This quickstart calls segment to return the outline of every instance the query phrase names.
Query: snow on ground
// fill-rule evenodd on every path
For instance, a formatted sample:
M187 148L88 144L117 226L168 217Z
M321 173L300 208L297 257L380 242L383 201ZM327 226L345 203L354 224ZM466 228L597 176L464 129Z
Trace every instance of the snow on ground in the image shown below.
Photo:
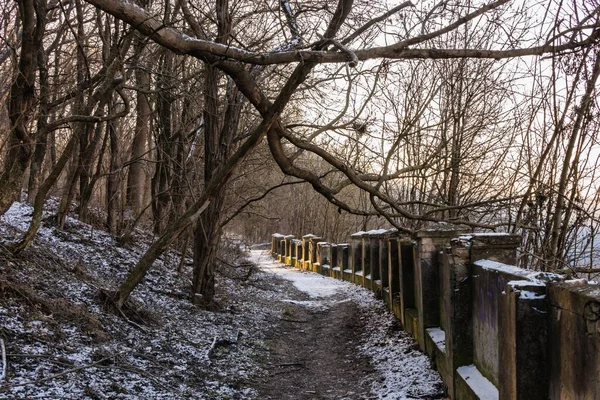
M64 231L56 230L50 219L46 219L32 246L19 257L12 257L3 247L20 238L29 223L32 208L16 202L0 220L0 333L7 350L8 376L0 385L0 399L38 398L51 399L195 399L257 398L251 386L252 378L262 373L261 362L268 352L262 337L277 320L281 311L264 306L284 290L268 282L266 273L258 272L245 279L247 268L242 271L232 269L218 279L217 296L222 308L219 312L203 311L192 305L187 298L190 283L191 268L186 264L183 275L176 272L181 255L170 251L157 261L143 283L134 293L133 299L139 307L139 314L128 322L106 310L98 296L100 289L113 290L144 251L151 238L138 231L130 248L119 247L114 239L104 231L70 218ZM215 348L209 357L208 352L215 338L227 344Z
M305 302L298 302L310 307L334 307L338 303L344 301L354 301L362 310L366 331L361 351L372 359L372 363L381 375L380 379L373 381L371 386L375 397L381 399L411 399L439 395L442 384L439 374L431 368L431 362L422 352L418 351L416 342L406 333L397 329L397 321L394 315L388 311L381 300L377 300L372 292L351 283L296 269L275 261L265 251L252 251L250 259L263 270L273 273L293 283L297 288L310 296L314 300Z
M275 274L293 283L296 288L307 294L312 298L322 298L332 296L344 288L347 288L346 282L334 280L320 275L291 268L284 268L282 264L275 261L264 251L256 250L252 250L250 260L260 267L264 271Z
M373 383L374 396L388 399L408 399L438 392L439 376L429 368L429 362L405 333L397 330L394 318L371 293L355 285L287 268L272 262L266 253L254 251L251 256L262 268L252 273L247 267L223 267L217 281L217 300L222 308L216 312L201 310L190 303L187 297L190 285L191 268L187 259L182 273L176 272L181 256L173 250L157 260L143 282L132 295L138 315L128 315L129 321L108 310L98 294L103 290L114 290L151 242L151 235L137 230L131 244L124 247L103 230L68 217L65 230L57 230L51 218L58 202L49 200L42 226L33 244L18 257L14 257L4 248L21 237L31 219L32 207L16 202L0 220L0 337L6 346L8 370L6 378L0 382L0 399L254 399L259 396L252 386L253 381L265 373L263 366L268 354L265 335L280 319L283 308L272 305L289 300L289 285L280 284L279 277L288 280L311 297L304 305L311 307L334 307L336 302L353 301L361 308L367 329L361 351L372 358L374 367L381 372L381 378ZM215 340L221 344L210 350Z

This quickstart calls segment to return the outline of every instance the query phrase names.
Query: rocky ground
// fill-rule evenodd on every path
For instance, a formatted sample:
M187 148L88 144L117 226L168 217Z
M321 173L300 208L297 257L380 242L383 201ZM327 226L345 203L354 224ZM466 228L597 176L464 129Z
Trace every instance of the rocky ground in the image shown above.
M442 398L440 379L409 337L398 329L394 319L371 293L353 285L294 270L273 262L264 252L256 251L221 266L217 282L219 310L206 311L193 306L187 299L191 270L187 259L182 271L177 272L182 255L170 251L156 262L146 279L134 293L135 310L127 315L118 315L105 304L101 293L115 288L151 241L151 235L137 230L132 242L124 247L104 231L70 218L64 231L57 230L48 217L33 245L19 256L12 256L4 247L19 238L27 227L32 209L27 205L16 203L0 220L0 348L4 348L0 373L0 399L246 399L387 398L391 399ZM49 202L47 218L55 205ZM240 246L236 241L232 253Z

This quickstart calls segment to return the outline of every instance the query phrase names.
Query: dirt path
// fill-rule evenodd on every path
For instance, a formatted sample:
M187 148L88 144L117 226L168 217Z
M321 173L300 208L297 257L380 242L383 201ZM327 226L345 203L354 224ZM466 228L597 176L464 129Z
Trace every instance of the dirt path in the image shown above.
M376 300L371 292L352 284L310 273L302 272L273 261L266 253L253 252L251 257L261 270L284 279L276 285L281 289L267 306L281 311L274 326L267 335L266 342L269 350L265 367L268 373L250 385L257 390L259 399L403 399L439 399L443 397L443 388L438 374L432 370L430 361L419 350L413 339L399 329L397 321L387 310L380 300Z
M367 358L359 354L358 348L363 330L360 318L360 310L353 301L338 301L334 298L307 300L308 296L298 293L295 299L285 305L280 325L270 333L266 341L270 346L269 374L258 386L259 398L270 399L356 399L369 398L370 391L364 378L370 375L376 375Z

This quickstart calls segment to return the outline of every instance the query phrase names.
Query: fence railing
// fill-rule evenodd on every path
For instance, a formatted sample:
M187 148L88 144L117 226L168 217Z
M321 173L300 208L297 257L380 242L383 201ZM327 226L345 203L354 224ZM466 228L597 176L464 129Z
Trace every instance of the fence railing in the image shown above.
M352 234L349 243L330 243L314 235L305 235L300 240L290 235L273 234L271 252L277 260L289 265L358 284L379 294L396 316L403 328L414 336L423 351L429 355L440 373L451 399L600 399L600 286L581 280L570 281L559 275L529 271L515 267L520 236L507 234L470 234L452 229L421 230L411 237L401 235L395 230L377 230Z

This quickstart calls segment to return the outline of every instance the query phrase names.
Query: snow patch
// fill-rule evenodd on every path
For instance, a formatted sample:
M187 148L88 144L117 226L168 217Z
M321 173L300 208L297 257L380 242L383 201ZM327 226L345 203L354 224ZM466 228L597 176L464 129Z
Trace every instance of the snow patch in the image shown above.
M482 375L475 365L472 364L467 366L462 366L457 369L457 372L481 400L499 400L499 391L489 380Z
M426 329L426 331L432 340L441 351L445 353L446 348L445 347L445 333L442 329L438 327L439 328L430 328Z
M280 263L276 263L266 255L253 251L251 260L259 266L263 271L275 274L286 280L292 282L297 289L307 294L312 298L322 298L335 295L339 290L350 285L345 282L327 278L321 275L307 272L303 272Z

